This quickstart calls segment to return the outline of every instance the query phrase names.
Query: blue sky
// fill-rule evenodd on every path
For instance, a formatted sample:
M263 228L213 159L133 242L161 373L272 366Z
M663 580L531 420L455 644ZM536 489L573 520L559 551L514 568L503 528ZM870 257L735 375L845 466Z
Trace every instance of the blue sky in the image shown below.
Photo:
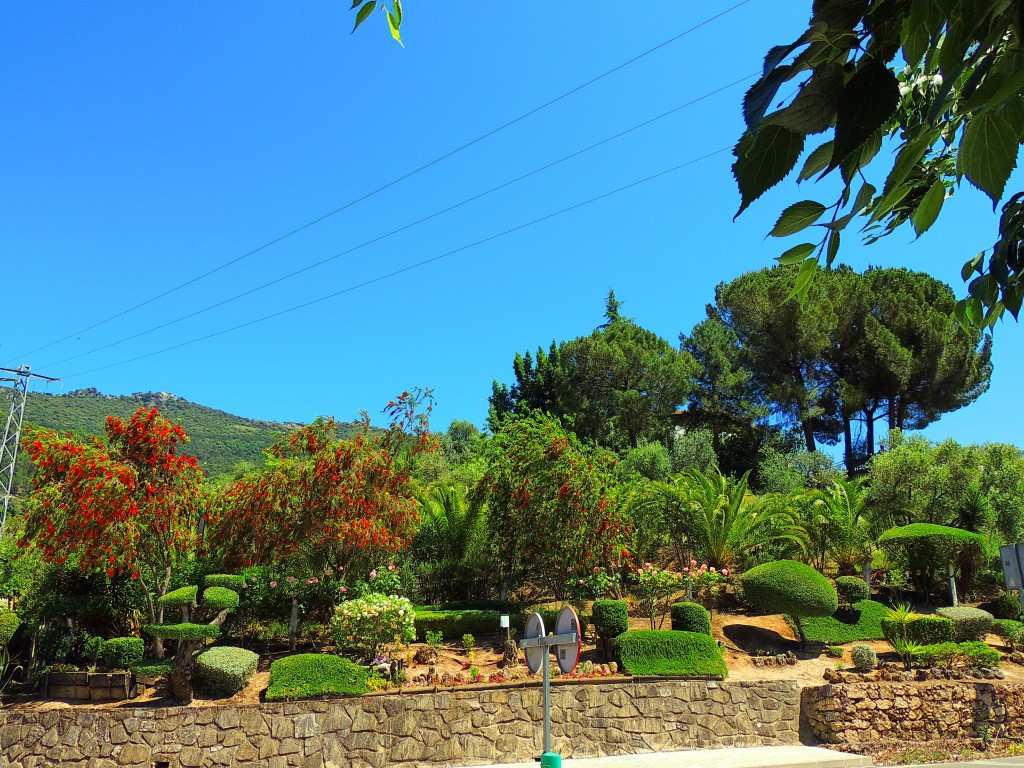
M599 201L464 250L469 245L735 144L741 130L741 84L462 207L357 250L358 246L564 157L756 72L766 49L800 34L810 3L755 0L400 183L205 278L90 330L84 329L252 251L421 167L735 5L734 1L635 7L616 3L502 4L500 12L480 12L480 3L407 1L402 48L391 40L382 17L374 17L353 36L348 3L21 4L4 7L0 38L7 63L0 75L2 248L9 308L0 322L0 360L64 378L63 392L90 386L112 394L157 390L253 418L304 422L324 413L348 420L363 408L375 415L393 394L417 385L435 388L435 428L457 417L483 424L492 379L510 380L513 354L588 333L602 321L604 296L613 287L626 314L673 342L701 319L717 283L768 265L784 246L764 237L784 204L816 193L785 182L733 222L738 200L726 151ZM965 187L950 202L939 224L916 243L908 231L868 248L846 241L842 259L855 267L898 265L931 272L961 292L959 265L994 239L995 218L983 197ZM993 386L978 402L928 428L932 439L1019 441L1016 384L1024 373L1021 327L1006 322L996 330ZM337 292L335 298L168 352L160 351ZM346 250L346 255L206 312L201 310ZM382 280L377 278L454 251L451 255ZM200 314L149 334L150 329L196 312Z

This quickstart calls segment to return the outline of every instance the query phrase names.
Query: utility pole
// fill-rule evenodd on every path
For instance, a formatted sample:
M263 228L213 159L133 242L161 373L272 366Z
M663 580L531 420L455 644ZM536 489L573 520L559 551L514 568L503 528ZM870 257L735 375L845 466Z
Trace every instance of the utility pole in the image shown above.
M11 382L11 402L0 444L0 494L2 494L2 508L0 508L0 540L2 540L5 530L13 488L15 469L19 448L21 430L30 379L36 378L48 381L59 381L59 379L32 373L30 366L24 365L14 369L0 367L0 372L12 374L14 376L0 376L0 382Z

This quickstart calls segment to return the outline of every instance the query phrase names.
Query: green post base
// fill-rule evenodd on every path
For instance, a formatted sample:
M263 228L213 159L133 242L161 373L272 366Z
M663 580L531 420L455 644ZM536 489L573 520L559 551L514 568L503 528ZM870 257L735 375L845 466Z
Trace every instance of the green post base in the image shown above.
M560 755L556 753L547 752L542 754L540 764L542 768L562 768L562 759Z

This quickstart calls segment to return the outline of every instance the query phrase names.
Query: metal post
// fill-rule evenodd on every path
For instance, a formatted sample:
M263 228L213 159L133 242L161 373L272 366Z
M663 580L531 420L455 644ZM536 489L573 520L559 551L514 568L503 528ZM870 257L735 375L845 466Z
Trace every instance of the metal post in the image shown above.
M543 752L546 754L551 753L550 693L550 655L546 651L543 664ZM550 647L544 649L548 651Z

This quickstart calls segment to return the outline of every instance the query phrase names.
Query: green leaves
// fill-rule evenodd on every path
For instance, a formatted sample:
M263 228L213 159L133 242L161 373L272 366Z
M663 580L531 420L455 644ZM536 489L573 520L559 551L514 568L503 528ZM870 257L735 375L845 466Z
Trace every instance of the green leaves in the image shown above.
M803 243L789 249L776 259L783 266L788 266L798 264L802 262L814 252L816 245L809 243Z
M846 84L839 99L836 118L835 145L829 168L833 168L859 147L887 122L899 105L900 96L899 85L895 74L883 64L872 59L866 59L859 67L857 71Z
M994 112L984 112L972 118L965 128L958 155L958 171L967 177L972 184L987 194L995 207L1002 195L1006 182L1015 166L1019 147L1014 129L1006 119Z
M945 186L941 180L936 180L922 198L917 208L911 216L912 225L918 237L928 230L938 217L945 199L946 190Z
M801 265L792 289L786 299L789 300L796 298L801 306L805 304L808 296L815 276L819 267L817 259L806 259Z
M764 124L752 134L748 132L742 137L734 150L736 160L733 165L733 172L738 184L742 201L736 217L766 191L783 179L794 166L803 148L805 136L780 126Z
M352 32L354 33L358 28L373 12L376 8L377 3L373 0L367 0L359 9L356 16L356 20ZM353 3L353 9L358 3Z
M783 211L775 226L769 234L774 237L784 237L799 232L816 222L826 210L824 205L815 201L808 200L793 204Z
M404 47L400 35L400 27L402 19L402 15L401 0L394 0L394 11L387 11L388 22L390 30L392 36L398 43Z
M844 78L842 67L837 63L832 63L819 70L800 90L789 106L769 116L769 120L773 123L807 135L825 131L835 120L840 96L843 90Z

